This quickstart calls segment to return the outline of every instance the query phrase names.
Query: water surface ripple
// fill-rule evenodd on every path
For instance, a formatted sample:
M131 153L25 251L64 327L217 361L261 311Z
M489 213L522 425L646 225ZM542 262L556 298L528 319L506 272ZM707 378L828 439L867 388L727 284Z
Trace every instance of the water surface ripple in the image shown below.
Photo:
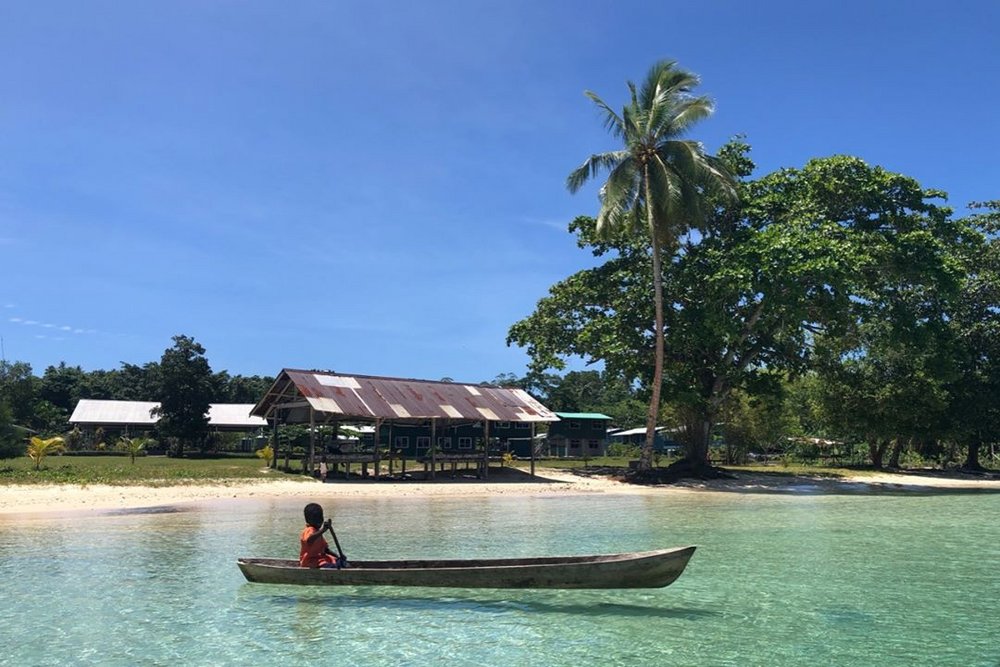
M534 665L552 667L666 665L1000 666L996 621L1000 616L1000 494L865 495L670 493L657 496L346 499L326 508L350 558L491 557L619 552L695 544L700 546L684 575L668 589L622 591L530 591L370 588L323 589L246 584L233 561L243 555L294 557L301 518L301 501L247 500L154 512L109 513L89 516L0 519L0 664L9 665L417 665Z

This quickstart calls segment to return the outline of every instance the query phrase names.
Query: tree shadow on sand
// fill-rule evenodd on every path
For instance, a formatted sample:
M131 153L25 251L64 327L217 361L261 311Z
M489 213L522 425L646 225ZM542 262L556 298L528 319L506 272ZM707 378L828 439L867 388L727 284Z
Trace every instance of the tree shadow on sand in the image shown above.
M1000 475L993 473L968 473L957 471L905 470L866 470L872 474L891 474L895 477L890 481L873 476L869 481L863 477L847 478L837 473L808 473L785 471L751 471L729 470L729 477L706 480L694 479L677 480L670 485L679 488L691 488L722 492L774 494L900 494L926 496L972 494L1000 494ZM920 481L932 479L947 480L954 483L946 486L935 486ZM976 485L983 480L997 481L997 485L989 486Z

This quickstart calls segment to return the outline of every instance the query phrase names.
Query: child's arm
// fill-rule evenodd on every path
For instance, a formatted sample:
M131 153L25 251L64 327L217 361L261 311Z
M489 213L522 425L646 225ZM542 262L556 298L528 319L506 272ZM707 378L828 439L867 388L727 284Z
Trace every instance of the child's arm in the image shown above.
M332 522L328 518L324 523L321 529L314 531L306 540L306 544L311 544L325 532L329 529L332 533Z

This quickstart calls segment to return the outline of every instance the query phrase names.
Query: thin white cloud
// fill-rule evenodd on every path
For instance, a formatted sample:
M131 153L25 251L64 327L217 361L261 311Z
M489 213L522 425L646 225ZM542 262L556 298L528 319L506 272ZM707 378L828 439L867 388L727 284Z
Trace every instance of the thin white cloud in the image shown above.
M99 330L81 328L66 324L62 325L58 325L50 323L45 323L35 320L24 319L16 316L8 318L9 322L21 324L27 326L36 326L47 329L76 334L97 334ZM65 338L59 337L50 337L54 340L65 340ZM45 338L46 336L39 334L35 338Z
M566 219L536 218L529 218L523 218L523 221L531 225L540 226L555 230L561 232L567 232L568 226L568 222Z

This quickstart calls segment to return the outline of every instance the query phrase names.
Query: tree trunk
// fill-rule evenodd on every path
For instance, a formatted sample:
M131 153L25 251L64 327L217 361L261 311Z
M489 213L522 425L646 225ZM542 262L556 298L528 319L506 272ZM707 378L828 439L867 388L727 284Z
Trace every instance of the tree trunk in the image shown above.
M903 442L902 438L896 438L893 443L893 446L890 455L890 459L888 464L888 468L898 470L899 468L899 461L901 454Z
M710 466L709 457L709 450L713 420L710 416L706 415L698 419L691 429L691 440L689 444L689 453L688 458L694 467Z
M879 469L883 468L883 462L884 456L889 444L889 440L878 440L877 439L869 441L869 451L873 467Z
M979 462L979 452L981 445L979 438L975 438L969 442L967 449L966 460L962 467L965 470L979 471L984 469Z
M651 390L651 396L646 427L646 438L639 461L639 471L652 469L653 453L661 394L664 356L664 326L662 272L661 263L661 244L656 228L649 193L650 184L648 166L644 169L644 184L646 195L646 211L652 249L655 317L655 335L654 368Z

